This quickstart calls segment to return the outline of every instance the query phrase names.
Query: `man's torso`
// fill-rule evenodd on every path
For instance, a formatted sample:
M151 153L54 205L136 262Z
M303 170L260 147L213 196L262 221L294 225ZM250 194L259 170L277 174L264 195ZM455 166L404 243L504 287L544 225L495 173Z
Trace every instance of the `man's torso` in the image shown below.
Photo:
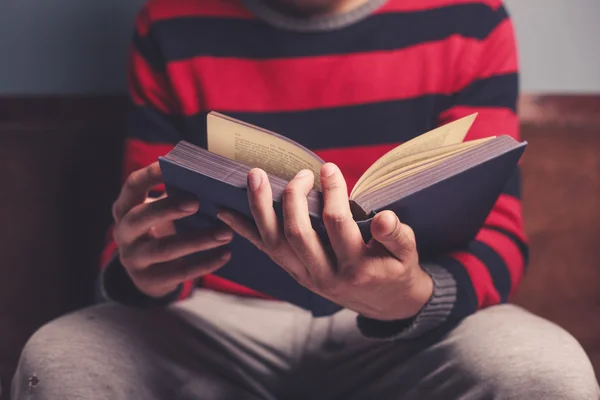
M452 97L469 83L468 69L471 47L490 33L472 19L493 18L494 7L476 1L444 0L419 1L407 0L390 0L368 16L348 26L326 31L298 32L277 28L253 15L237 0L196 2L178 0L174 1L156 1L147 9L150 31L138 48L158 47L165 60L147 59L151 65L164 71L181 116L176 119L185 139L205 146L205 112L215 110L285 135L314 150L325 160L337 163L345 174L349 189L370 164L391 148L434 127L441 112L452 105Z

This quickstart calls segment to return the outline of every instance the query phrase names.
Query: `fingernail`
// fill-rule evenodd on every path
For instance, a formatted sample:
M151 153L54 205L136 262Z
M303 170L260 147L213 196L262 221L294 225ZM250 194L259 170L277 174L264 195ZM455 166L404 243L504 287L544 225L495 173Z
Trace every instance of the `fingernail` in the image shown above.
M399 223L398 219L393 212L389 211L386 211L380 218L382 225L383 223L383 228L388 228L385 231L384 235L387 236L394 234Z
M232 221L232 220L231 216L223 212L219 212L217 215L217 219L218 218L222 221L228 225L231 225Z
M230 241L233 235L231 231L227 230L221 230L214 233L213 236L217 241Z
M313 172L307 169L303 169L296 174L295 178L302 178L307 177Z
M188 212L193 212L197 210L199 206L197 201L195 200L187 200L180 204L180 207L183 211Z
M248 184L251 190L253 191L257 190L260 186L262 181L262 174L260 171L256 170L252 170L249 172L248 179Z
M327 163L322 166L321 172L321 176L325 177L329 177L331 176L338 171L339 171L339 169L335 164L331 163Z

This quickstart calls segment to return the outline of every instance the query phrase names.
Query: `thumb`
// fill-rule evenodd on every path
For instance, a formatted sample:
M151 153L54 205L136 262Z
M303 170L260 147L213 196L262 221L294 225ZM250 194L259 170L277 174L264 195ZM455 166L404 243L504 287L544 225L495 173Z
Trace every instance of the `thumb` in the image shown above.
M372 237L381 244L395 257L401 261L405 261L415 255L416 251L416 245L414 233L409 226L401 223L396 214L391 211L383 211L375 216L371 223L371 229Z

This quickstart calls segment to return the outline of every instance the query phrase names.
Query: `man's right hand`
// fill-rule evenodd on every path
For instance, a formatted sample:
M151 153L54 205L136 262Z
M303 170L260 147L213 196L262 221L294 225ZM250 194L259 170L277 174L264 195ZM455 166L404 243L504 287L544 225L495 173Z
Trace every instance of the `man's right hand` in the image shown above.
M147 194L152 188L162 183L162 177L159 165L156 162L147 167L132 173L125 182L118 198L113 205L112 212L115 223L114 238L118 246L120 261L139 290L151 297L162 297L174 291L180 283L208 274L219 268L229 261L231 255L226 248L219 249L209 257L201 260L183 259L184 256L222 246L231 241L233 232L227 227L181 235L175 235L174 220L194 214L199 208L198 202L193 198L177 201L165 196L156 200L147 199Z

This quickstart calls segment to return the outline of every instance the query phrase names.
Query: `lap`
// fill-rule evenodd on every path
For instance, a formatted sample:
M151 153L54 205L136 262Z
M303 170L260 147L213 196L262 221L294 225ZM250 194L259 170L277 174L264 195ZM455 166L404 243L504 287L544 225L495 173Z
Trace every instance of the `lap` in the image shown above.
M252 399L291 398L294 391L303 398L326 399L510 399L514 398L598 400L597 384L589 361L576 341L562 329L513 305L496 306L479 312L467 318L444 337L405 341L376 341L363 338L355 327L355 313L344 311L330 318L312 319L308 313L278 302L245 299L198 290L192 299L162 310L137 310L110 304L93 307L67 315L43 327L31 339L23 352L14 385L16 399L31 395L31 399L161 399L165 398ZM34 373L39 381L34 388L28 380Z
M65 316L44 326L31 337L23 351L13 387L16 396L21 399L27 392L32 398L49 399L58 395L63 388L70 388L70 398L85 398L100 386L104 386L103 390L95 393L96 398L107 399L113 396L125 398L127 392L131 391L132 398L153 398L151 394L164 391L164 382L153 378L165 372L162 363L157 362L162 350L167 352L168 340L161 340L161 336L168 335L166 331L161 332L163 326L174 325L173 319L166 313L162 312L147 314L112 305L103 305L79 311ZM35 381L25 379L35 376ZM146 382L149 384L139 385L135 383ZM126 392L118 395L119 390Z
M19 399L31 394L31 399L145 399L265 399L276 398L278 371L272 366L283 365L288 361L286 352L270 353L257 332L256 324L240 324L243 315L259 325L277 319L280 331L293 325L285 319L285 312L277 308L258 310L245 302L235 301L233 297L215 296L205 294L165 309L141 310L110 304L98 305L69 314L47 324L34 334L23 351L13 385L13 397ZM267 332L278 335L277 326ZM35 386L29 379L35 375Z
M374 344L373 349L362 353L372 353L371 357L364 356L362 368L345 369L343 364L335 362L330 365L333 370L337 369L337 376L345 376L344 384L334 389L326 398L367 399L373 398L384 399L517 399L521 398L551 400L589 399L595 400L599 398L598 386L591 363L577 341L563 329L514 305L500 305L483 310L467 318L444 337L433 340L398 341L387 344Z

